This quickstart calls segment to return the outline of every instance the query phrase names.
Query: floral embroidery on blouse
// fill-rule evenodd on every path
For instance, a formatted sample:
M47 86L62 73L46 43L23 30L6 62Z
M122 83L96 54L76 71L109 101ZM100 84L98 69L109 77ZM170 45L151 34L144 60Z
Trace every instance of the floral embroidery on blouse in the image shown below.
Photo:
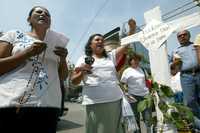
M44 94L45 90L47 90L48 84L48 74L46 69L42 61L40 60L39 60L38 56L33 56L35 57L31 57L29 60L32 64L32 71L33 69L31 76L30 74L30 79L28 79L28 84L31 83L36 85L30 85L34 88L29 89L28 91L31 91L28 93L34 94L35 92L35 96L40 97ZM18 43L18 47L20 47L20 49L23 49L27 47L32 45L35 40L35 39L23 33L18 30L16 32L16 36L17 40L16 40ZM25 92L26 94L27 92L27 91ZM29 100L28 98L27 101Z

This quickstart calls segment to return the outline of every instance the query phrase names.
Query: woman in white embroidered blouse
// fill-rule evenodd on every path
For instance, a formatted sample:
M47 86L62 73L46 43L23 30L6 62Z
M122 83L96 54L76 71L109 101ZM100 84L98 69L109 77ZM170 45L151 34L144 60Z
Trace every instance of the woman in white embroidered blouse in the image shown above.
M2 37L0 37L0 99L0 132L8 132L13 129L16 132L30 132L25 129L29 129L34 132L52 133L56 133L56 129L57 117L60 109L61 103L61 99L60 80L64 80L67 76L67 66L66 62L67 50L63 47L55 47L53 51L48 51L48 46L49 44L45 43L46 33L50 27L51 21L51 17L49 12L45 7L37 6L32 8L27 19L31 27L31 31L26 33L19 30L15 30L4 33ZM58 57L58 61L50 59L45 56L46 51L50 52L54 55Z

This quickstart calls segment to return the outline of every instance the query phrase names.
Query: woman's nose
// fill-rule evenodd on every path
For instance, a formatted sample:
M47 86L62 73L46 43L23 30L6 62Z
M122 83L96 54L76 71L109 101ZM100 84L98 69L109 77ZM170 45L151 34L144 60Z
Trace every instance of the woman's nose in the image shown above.
M48 16L47 12L43 11L39 14L42 16Z
M103 43L103 40L98 40L98 43Z
M41 15L45 16L45 14L46 14L44 10L43 12L42 10Z

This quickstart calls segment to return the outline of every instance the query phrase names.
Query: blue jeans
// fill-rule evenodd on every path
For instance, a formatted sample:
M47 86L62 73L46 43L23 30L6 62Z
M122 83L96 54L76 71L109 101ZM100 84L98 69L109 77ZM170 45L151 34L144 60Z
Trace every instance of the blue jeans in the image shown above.
M183 103L183 92L182 91L180 92L175 93L174 98L175 102L178 103Z
M180 80L181 78L181 84L183 92L183 96L184 104L191 108L195 116L199 119L200 119L200 72L199 72L194 75L190 74L181 74Z

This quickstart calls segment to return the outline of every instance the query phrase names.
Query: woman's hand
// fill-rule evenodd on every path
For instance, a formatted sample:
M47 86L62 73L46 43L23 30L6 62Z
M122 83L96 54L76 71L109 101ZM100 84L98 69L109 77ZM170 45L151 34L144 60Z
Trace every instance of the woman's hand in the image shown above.
M76 85L80 84L81 80L83 80L84 76L85 75L89 73L87 72L91 73L92 66L87 64L82 64L81 66L77 67L76 67L71 76L71 80L74 85Z
M67 49L63 47L56 46L54 52L56 55L63 59L65 59L67 57L68 53Z
M66 58L68 54L68 53L67 49L62 47L56 46L54 52L56 55L60 57L59 66L58 71L60 80L65 80L67 77L68 73L68 69L67 65Z
M27 51L29 54L29 56L35 56L41 54L47 47L46 43L42 42L34 42L33 46L32 44L28 49L27 47Z
M12 45L11 45L7 42L0 42L0 67L1 65L0 75L4 74L14 69L23 63L29 58L33 56L35 56L39 54L46 49L46 44L42 42L36 42L32 45L24 50L13 55L11 54L12 50Z
M83 64L79 67L77 67L75 68L75 72L78 72L76 73L80 72L84 75L90 73L91 73L92 66L87 64Z

